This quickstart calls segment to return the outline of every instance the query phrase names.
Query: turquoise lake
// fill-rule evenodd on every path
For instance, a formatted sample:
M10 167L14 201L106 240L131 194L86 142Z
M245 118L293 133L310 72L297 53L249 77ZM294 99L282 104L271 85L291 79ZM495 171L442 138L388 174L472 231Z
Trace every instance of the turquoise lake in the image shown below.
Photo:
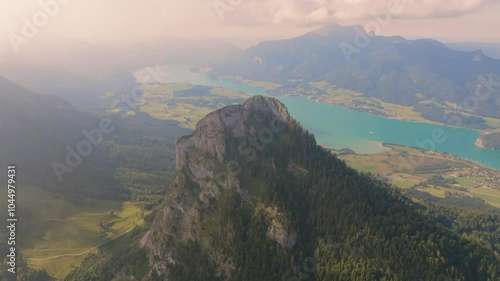
M456 155L466 159L474 161L493 168L500 168L500 151L493 151L476 147L474 143L481 134L477 131L459 128L383 118L329 104L318 103L313 100L297 97L275 97L286 105L291 115L296 119L307 129L315 135L319 144L333 149L350 148L359 153L374 153L384 149L380 144L385 142L415 147L425 147L438 151ZM187 83L202 85L223 87L242 91L252 95L266 95L265 89L245 85L235 81L211 79L208 75L190 72L187 66L168 66L164 69L169 73L168 82Z

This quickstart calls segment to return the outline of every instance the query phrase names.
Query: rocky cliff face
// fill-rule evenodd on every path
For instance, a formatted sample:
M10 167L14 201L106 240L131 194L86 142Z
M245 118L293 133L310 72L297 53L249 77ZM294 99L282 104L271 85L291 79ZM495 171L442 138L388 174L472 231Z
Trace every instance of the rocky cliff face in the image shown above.
M224 161L226 154L226 138L243 138L255 134L254 129L249 124L249 118L258 118L257 122L261 122L265 123L270 120L269 127L290 123L290 117L286 108L282 103L275 99L261 96L256 96L246 101L243 105L229 106L211 113L197 123L194 133L190 136L180 139L177 144L177 170L179 171L183 169L188 159L187 155L191 149L198 149L204 151L219 161Z
M209 114L198 123L192 135L178 139L176 151L177 161L177 174L166 195L164 202L156 215L151 229L140 242L148 251L153 274L167 275L169 266L177 264L174 249L180 243L197 240L215 262L219 274L229 276L234 267L231 256L214 246L205 228L211 224L210 219L214 219L213 207L226 190L235 191L248 202L255 202L250 191L242 187L240 176L241 168L240 161L256 161L257 154L279 134L285 131L292 121L286 107L276 99L259 96L254 96L241 105L228 106ZM284 248L291 247L295 244L296 234L287 224L288 219L274 206L261 206L254 208L269 218L267 234ZM234 239L232 228L229 224L224 232L228 240ZM268 162L262 164L267 167L274 168L273 159L263 159Z

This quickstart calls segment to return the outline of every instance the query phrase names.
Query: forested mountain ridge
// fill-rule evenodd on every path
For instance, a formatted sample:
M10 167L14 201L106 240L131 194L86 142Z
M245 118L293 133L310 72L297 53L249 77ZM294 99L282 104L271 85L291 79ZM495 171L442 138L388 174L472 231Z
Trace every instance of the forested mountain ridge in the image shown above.
M380 49L406 40L401 37L370 37L364 31L363 26L355 26L349 27L338 25L330 25L291 39L271 41L266 41L249 48L237 55L229 58L218 64L214 63L213 73L225 75L240 75L247 79L285 83L289 80L298 80L309 81L317 79L337 69L344 67L357 58L370 54ZM344 55L350 53L348 44L354 44L352 41L361 35L371 41L354 53L348 58Z
M210 114L198 123L192 135L179 139L177 146L177 175L168 190L164 202L157 211L150 229L139 242L147 251L151 271L146 279L153 280L289 280L300 277L315 280L499 280L499 255L478 241L471 241L421 214L410 200L391 187L367 175L361 175L316 144L314 137L290 117L285 106L275 99L255 96L242 105L226 107Z
M387 102L411 106L430 100L441 103L450 102L471 112L483 116L500 118L500 95L498 89L492 90L500 80L500 60L491 58L480 51L463 51L453 50L441 43L432 39L407 40L401 37L384 37L366 33L362 26L350 26L330 25L292 39L264 42L247 49L243 53L217 64L213 64L212 74L218 76L222 75L239 76L249 80L274 82L292 88L298 83L326 81L338 87L357 91L368 97L378 98ZM479 98L479 104L472 107L466 102L473 97ZM490 93L486 98L487 93L482 85L487 83ZM481 92L476 92L479 87Z

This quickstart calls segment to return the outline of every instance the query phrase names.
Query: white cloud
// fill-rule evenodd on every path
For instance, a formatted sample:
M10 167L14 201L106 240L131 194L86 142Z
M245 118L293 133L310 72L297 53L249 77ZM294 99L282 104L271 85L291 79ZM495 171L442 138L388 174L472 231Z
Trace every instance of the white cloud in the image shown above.
M499 2L499 0L243 0L237 1L233 8L225 13L224 20L226 24L246 25L250 24L261 25L271 24L276 25L293 25L304 26L357 20L371 17L395 7L401 7L391 14L396 18L428 18L453 17L474 12L488 3ZM228 0L214 0L218 1L226 1L232 3Z

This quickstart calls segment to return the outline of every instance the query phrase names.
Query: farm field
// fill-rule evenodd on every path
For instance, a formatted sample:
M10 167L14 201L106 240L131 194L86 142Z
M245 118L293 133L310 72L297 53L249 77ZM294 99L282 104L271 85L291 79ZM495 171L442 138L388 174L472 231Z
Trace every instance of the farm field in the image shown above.
M469 195L483 200L490 205L500 209L500 176L497 170L484 167L476 163L470 162L455 156L431 151L424 151L414 148L388 144L383 145L389 149L384 152L373 154L357 154L351 151L334 151L340 159L344 160L348 165L357 170L374 174L402 189L415 188L420 191L426 192L433 196L443 198L450 192Z

